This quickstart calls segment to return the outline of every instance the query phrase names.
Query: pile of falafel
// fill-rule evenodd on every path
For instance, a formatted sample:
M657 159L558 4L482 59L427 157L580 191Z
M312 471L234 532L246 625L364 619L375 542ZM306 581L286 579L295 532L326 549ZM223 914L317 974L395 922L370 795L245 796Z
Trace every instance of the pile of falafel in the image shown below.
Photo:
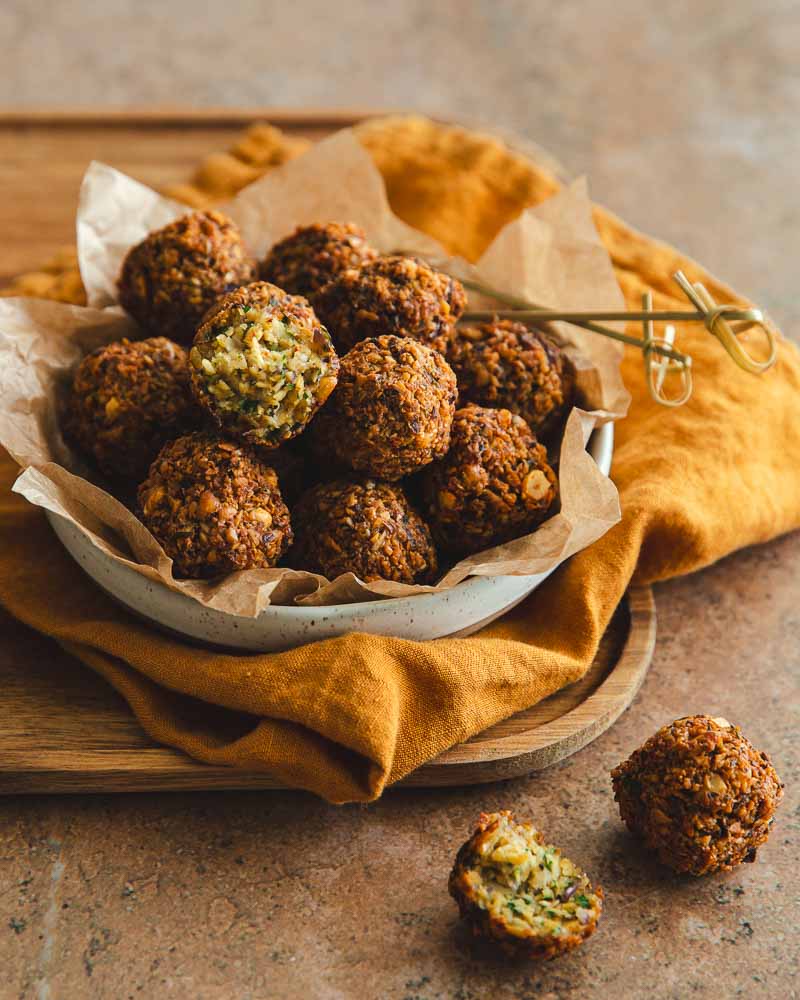
M461 282L415 258L378 254L357 225L333 223L300 227L257 261L247 250L234 222L218 211L193 212L152 233L127 253L118 282L120 302L142 331L142 339L114 342L87 355L74 373L63 425L66 436L120 495L136 495L136 511L183 577L210 578L240 570L283 565L333 578L350 571L364 581L382 579L411 584L433 584L444 566L471 554L529 533L554 512L559 483L549 459L575 397L574 369L561 348L545 335L504 319L476 326L457 325L467 303Z

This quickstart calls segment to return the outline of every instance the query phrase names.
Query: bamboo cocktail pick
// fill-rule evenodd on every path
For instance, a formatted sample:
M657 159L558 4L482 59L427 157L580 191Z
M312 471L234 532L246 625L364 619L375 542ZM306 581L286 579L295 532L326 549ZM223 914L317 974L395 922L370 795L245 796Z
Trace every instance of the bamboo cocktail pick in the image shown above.
M674 343L676 329L672 324L666 324L662 338L657 338L654 333L652 292L648 290L642 296L643 311L649 316L643 320L643 357L646 377L651 397L662 405L670 407L680 407L692 396L692 375L691 358L687 358L688 363L675 360L665 354L657 354L656 359L652 357L659 347L671 349ZM677 396L668 396L663 388L666 377L673 372L680 378L680 390Z
M542 309L525 300L469 279L460 279L466 288L492 298L512 308L504 310L467 312L462 317L460 322L485 322L497 318L508 318L535 326L542 326L554 321L564 321L598 334L642 349L649 391L653 399L661 405L673 407L681 406L692 396L692 357L679 351L674 347L675 322L702 322L708 331L717 338L734 362L742 369L753 374L761 374L775 362L778 342L759 308L742 309L732 305L717 305L708 291L700 282L691 283L680 270L673 278L694 307L695 311L677 310L652 310L652 293L644 293L641 311L563 311ZM766 357L759 361L745 350L737 336L754 326L760 326L764 333L767 348ZM642 322L642 339L603 325L613 321ZM679 376L679 388L676 395L668 396L664 388L669 376ZM654 322L667 322L663 336L654 335Z

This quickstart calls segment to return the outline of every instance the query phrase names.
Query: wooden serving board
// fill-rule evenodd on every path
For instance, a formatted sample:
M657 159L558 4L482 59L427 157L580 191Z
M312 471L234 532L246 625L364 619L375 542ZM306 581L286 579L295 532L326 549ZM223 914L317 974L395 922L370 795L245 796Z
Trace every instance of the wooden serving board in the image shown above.
M267 775L202 764L175 750L155 744L141 729L122 698L103 680L63 651L57 644L24 627L0 611L0 630L5 638L0 651L0 793L71 792L122 792L179 789L276 789L282 787ZM411 786L439 786L481 783L518 776L548 766L578 751L607 729L631 703L645 675L653 653L656 629L655 608L651 588L633 588L615 615L592 666L584 678L533 707L498 724L418 769L403 782Z
M316 139L369 116L367 112L141 110L110 112L47 110L7 112L0 111L0 245L0 287L22 272L36 269L60 247L74 243L74 218L80 180L90 159L104 160L154 188L187 179L203 156L234 144L245 125L264 119L295 135ZM177 789L266 789L282 787L266 775L200 764L178 751L154 744L143 732L124 702L108 684L63 652L57 644L24 627L0 610L0 793L138 791ZM471 784L513 777L553 764L582 748L608 728L633 700L652 657L657 623L651 589L634 587L616 613L591 668L581 681L452 749L410 775L403 783L418 786ZM519 151L532 154L528 143L515 144Z
M354 111L337 113L249 111L194 112L145 109L120 112L69 110L12 111L0 110L0 287L18 275L37 269L62 247L75 243L75 215L81 178L92 159L106 162L155 189L187 180L207 154L224 151L239 139L244 128L255 121L270 120L281 129L314 140L368 116Z

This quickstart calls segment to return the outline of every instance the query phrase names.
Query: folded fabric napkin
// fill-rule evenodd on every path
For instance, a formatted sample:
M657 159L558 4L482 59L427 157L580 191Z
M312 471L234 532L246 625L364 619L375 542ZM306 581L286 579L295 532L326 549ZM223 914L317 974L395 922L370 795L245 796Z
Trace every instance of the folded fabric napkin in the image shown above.
M632 579L647 583L696 570L737 549L800 527L800 354L781 338L777 364L759 378L737 369L712 335L695 326L679 331L680 345L694 357L695 393L690 403L678 410L663 409L649 400L639 351L628 350L623 375L634 399L627 418L618 424L612 476L620 491L624 519L598 542L572 558L526 601L474 637L419 643L356 633L279 654L235 656L204 650L152 629L123 611L91 582L58 544L41 512L9 491L17 470L7 457L0 467L0 600L20 620L50 636L109 681L125 697L146 731L155 739L209 762L267 771L288 785L309 789L333 802L367 801L435 755L576 680L589 668L608 621ZM559 186L550 173L491 138L416 118L393 118L366 123L358 133L383 174L393 209L407 222L435 237L452 252L475 260L501 228L526 207L549 197ZM719 303L745 301L673 249L637 233L599 207L595 222L611 255L629 306L638 309L643 290L652 289L656 308L686 307L673 297L672 273L679 268L706 285ZM217 157L204 166L197 184L174 192L195 205L226 196L260 172L257 133L250 133L230 157ZM39 274L32 280L37 292L79 301L80 289L69 263L48 282Z

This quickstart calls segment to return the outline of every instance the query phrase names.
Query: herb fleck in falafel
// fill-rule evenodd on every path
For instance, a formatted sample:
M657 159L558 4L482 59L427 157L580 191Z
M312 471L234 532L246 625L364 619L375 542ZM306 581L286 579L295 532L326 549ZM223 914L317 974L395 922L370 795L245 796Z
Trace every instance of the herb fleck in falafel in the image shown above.
M457 328L445 354L457 377L461 401L487 406L505 408L525 418L534 434L543 435L555 428L572 405L574 397L574 369L571 362L556 343L545 335L514 321L497 319L488 323Z
M292 296L268 282L254 282L221 298L205 317L197 333L189 356L193 388L199 401L222 429L250 444L273 448L298 434L328 397L336 385L339 363L328 334L305 299Z
M627 759L612 771L612 783L622 818L629 828L657 853L661 862L678 872L699 875L731 869L743 862L755 860L757 848L766 841L783 788L767 754L755 749L736 726L701 715L680 719L660 729Z
M165 446L151 467L148 478L139 486L138 501L143 521L173 561L178 574L187 577L206 578L245 569L273 567L292 542L289 512L282 500L275 471L260 461L251 449L202 432L196 432L177 439Z
M293 566L334 579L343 573L351 572L364 581L383 579L410 584L432 582L436 574L437 556L428 527L412 507L399 486L367 480L352 482L341 480L317 486L305 494L292 513L297 542L289 557Z
M543 835L528 823L516 824L509 810L491 814L481 814L474 834L459 850L449 881L449 890L475 935L492 940L511 956L539 959L551 959L578 946L595 932L602 910L603 889L592 887L589 878L555 847L544 843Z
M388 334L413 338L443 351L453 334L455 323L466 307L466 295L459 281L435 270L420 260L399 256L379 257L359 268L345 271L319 291L314 298L314 305L322 321L330 331L340 352L349 351L359 340Z
M278 286L291 294L304 296L313 301L313 297L323 286L347 269L357 269L378 256L377 251L368 245L365 232L355 224L328 223L298 227L292 234L274 245L259 268L261 278Z
M84 358L76 370L67 407L65 431L86 454L93 458L101 472L111 479L139 482L166 441L183 433L199 423L201 414L190 392L187 354L182 347L163 337L133 342L124 339L99 348Z
M464 555L510 540L532 530L547 517L557 494L557 477L547 462L546 450L536 439L523 419L505 409L492 409L470 405L456 411L452 426L450 450L442 460L431 465L423 472L422 487L425 500L423 512L438 542L453 554Z
M320 455L332 455L341 463L359 473L392 482L421 468L447 451L457 392L455 376L440 353L411 338L385 336L361 341L342 359L338 386L328 405L314 422L315 448Z
M118 284L120 303L144 329L152 333L167 336L181 343L190 344L204 314L220 296L255 279L256 262L247 254L237 227L229 218L217 211L201 211L189 214L150 234L128 252L123 264Z

